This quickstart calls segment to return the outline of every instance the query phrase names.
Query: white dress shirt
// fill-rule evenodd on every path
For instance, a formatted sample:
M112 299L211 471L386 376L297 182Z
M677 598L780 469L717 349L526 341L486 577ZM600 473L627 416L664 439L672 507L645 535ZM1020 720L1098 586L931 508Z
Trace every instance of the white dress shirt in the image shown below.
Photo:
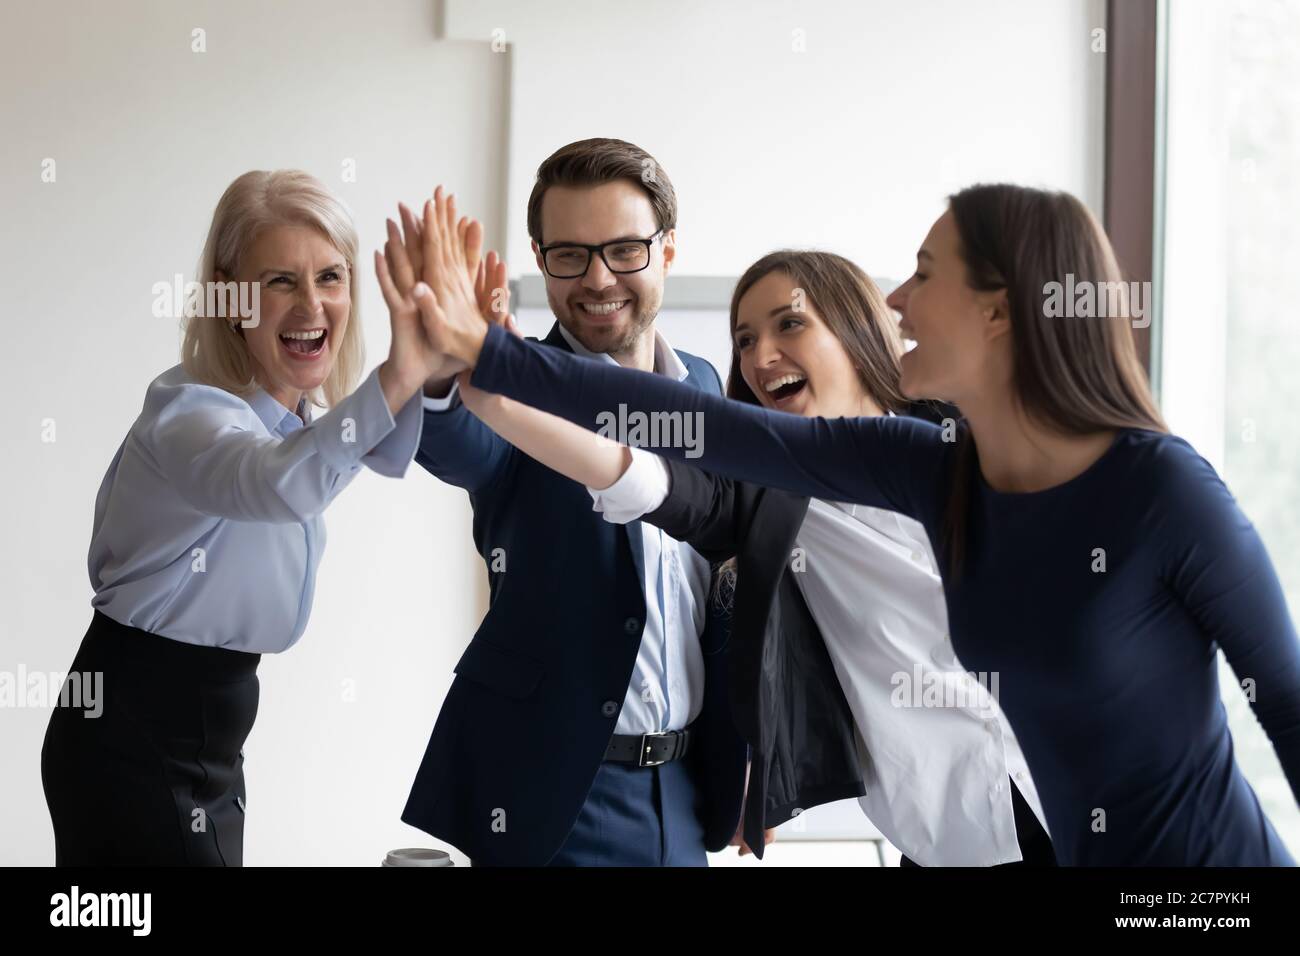
M645 623L635 663L615 729L616 734L633 735L683 729L695 720L702 708L704 697L704 666L700 640L706 623L711 573L709 563L691 547L677 541L652 525L642 524L642 572L646 605ZM654 372L682 381L690 373L659 331L655 332ZM561 325L558 329L575 354L617 365L610 355L590 352ZM424 409L443 412L459 400L455 381L445 397L424 397ZM600 511L599 492L592 492L595 510Z
M947 611L940 577L926 531L918 522L892 511L813 500L798 534L790 570L819 628L855 720L865 788L859 804L875 827L906 855L921 865L985 866L1021 860L1009 783L1011 778L1046 831L1045 817L1023 754L995 698L996 682L963 673L947 635ZM594 494L608 521L631 521L660 506L669 493L669 474L662 458L633 448L631 466L615 484Z
M422 427L420 405L414 396L393 419L375 371L355 391L317 421L310 421L310 405L298 406L308 424L261 389L245 397L193 381L179 364L150 383L143 407L106 472L97 497L88 562L93 607L119 623L182 642L256 653L285 651L301 637L311 612L316 571L326 541L322 512L366 465L381 474L400 478L415 455Z

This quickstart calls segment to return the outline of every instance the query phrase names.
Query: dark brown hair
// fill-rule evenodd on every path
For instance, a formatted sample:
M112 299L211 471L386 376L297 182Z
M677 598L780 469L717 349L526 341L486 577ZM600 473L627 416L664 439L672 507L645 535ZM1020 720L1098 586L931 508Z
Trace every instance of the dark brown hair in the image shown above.
M733 343L740 301L750 288L771 272L787 274L846 350L866 391L884 411L902 412L908 404L899 389L900 359L903 349L896 321L879 288L859 266L844 257L829 252L798 250L779 250L763 256L746 270L736 285L730 304L730 329L733 336L732 355L727 381L727 397L756 405L760 403L740 374L740 353Z
M572 143L562 147L541 163L527 206L527 227L531 238L539 245L543 244L541 217L542 205L546 190L552 186L596 186L619 180L627 181L641 188L650 199L660 231L676 228L677 202L674 188L666 173L649 153L631 143L612 138L593 138Z
M1014 392L1025 412L1038 422L1066 434L1084 435L1112 429L1133 428L1164 432L1167 428L1156 406L1134 345L1129 298L1121 295L1116 313L1097 317L1055 317L1048 314L1047 301L1053 282L1065 286L1070 275L1076 287L1086 282L1099 289L1114 289L1124 279L1107 236L1087 208L1073 195L1004 184L975 185L948 197L970 288L981 291L1006 290L1011 325ZM958 575L966 546L966 525L977 455L968 428L960 427L944 534L951 574Z
M848 259L829 252L802 250L779 250L763 256L746 270L735 287L730 304L730 328L732 336L732 355L725 392L729 398L755 405L761 404L740 373L740 352L733 341L741 299L756 283L772 272L788 275L849 355L864 389L883 410L902 413L909 405L899 389L902 343L894 315L877 285L862 269ZM735 557L719 566L713 597L723 610L732 604L737 578Z

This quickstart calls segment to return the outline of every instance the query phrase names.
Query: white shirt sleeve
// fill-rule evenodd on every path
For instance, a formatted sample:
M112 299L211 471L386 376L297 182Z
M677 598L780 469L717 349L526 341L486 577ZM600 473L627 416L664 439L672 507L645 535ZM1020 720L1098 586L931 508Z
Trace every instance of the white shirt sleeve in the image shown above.
M454 379L446 395L441 397L422 396L422 404L425 411L444 412L449 410L459 401L458 386L458 379Z
M587 488L593 499L593 511L601 512L607 522L621 524L629 523L658 508L667 497L670 489L670 480L667 466L661 457L638 448L631 448L631 465L615 483L604 489Z

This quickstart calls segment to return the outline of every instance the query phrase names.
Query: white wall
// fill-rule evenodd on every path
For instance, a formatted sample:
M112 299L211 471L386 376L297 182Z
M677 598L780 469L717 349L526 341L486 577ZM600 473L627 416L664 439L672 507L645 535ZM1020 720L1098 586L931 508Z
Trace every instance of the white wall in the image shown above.
M239 2L54 2L7 6L0 52L3 293L5 429L0 437L5 540L0 556L4 594L0 670L65 671L90 619L86 558L96 490L153 377L178 361L178 324L151 317L152 285L180 272L191 278L216 201L233 177L251 168L301 167L319 176L351 206L362 238L363 317L371 366L388 353L387 317L369 262L398 199L417 200L443 180L499 234L506 64L482 43L438 42L428 0L389 0L364 7L342 0ZM467 498L413 466L404 482L363 474L331 508L314 612L303 641L288 653L263 657L261 710L246 749L249 798L245 856L249 864L376 864L391 847L430 841L397 819L452 671L481 614L480 564L471 547ZM0 864L52 864L53 840L39 779L39 752L48 710L0 709L5 785L0 790ZM191 53L191 29L206 28L207 53ZM56 159L56 182L41 183L41 162ZM55 419L56 442L41 443L41 421ZM356 159L357 182L342 181L343 159ZM355 702L342 699L345 680L355 681Z
M782 246L818 246L845 254L875 275L907 277L915 252L948 193L979 180L1004 180L1070 190L1100 212L1104 55L1091 52L1092 29L1105 26L1101 0L922 0L851 0L793 3L783 0L662 0L637 5L580 0L563 4L504 0L448 0L447 29L450 36L509 43L513 60L507 254L513 273L538 272L528 247L524 211L538 163L564 143L592 136L617 136L647 148L667 171L680 197L677 271L685 275L736 275L764 253ZM803 30L805 53L792 50L796 29Z
M1101 0L1038 0L816 3L534 3L521 0L447 0L445 43L433 39L438 6L431 0L387 0L362 6L342 0L77 3L61 0L9 10L0 44L0 198L6 222L0 244L5 409L0 490L7 540L0 553L4 599L0 670L64 671L90 618L85 562L95 490L152 377L177 361L176 323L150 318L151 284L193 270L214 203L229 180L247 169L298 165L319 175L353 206L365 250L375 249L397 198L416 199L441 180L487 222L490 242L505 243L513 273L534 272L523 213L536 165L560 144L592 135L614 135L645 145L667 168L680 195L679 272L731 276L777 245L817 245L850 255L875 275L902 277L946 193L983 177L1067 188L1100 207L1102 58L1090 52L1090 31L1101 24ZM413 468L403 483L364 474L328 512L329 536L311 627L291 653L263 658L261 713L248 745L248 864L376 864L386 848L433 842L397 819L456 659L482 614L481 569L471 547L466 497ZM48 710L0 710L0 752L10 772L0 793L0 864L52 862L52 837L40 787L38 756ZM386 314L366 269L365 317L372 365L387 352ZM190 30L206 28L208 53L190 53ZM358 183L340 181L343 158L357 158ZM44 157L57 160L57 183L39 181ZM57 442L40 442L44 418L56 420ZM806 53L791 52L794 29L805 30ZM493 28L503 29L508 49L492 52ZM555 102L556 88L578 89L572 101ZM343 681L355 681L355 702L343 701Z

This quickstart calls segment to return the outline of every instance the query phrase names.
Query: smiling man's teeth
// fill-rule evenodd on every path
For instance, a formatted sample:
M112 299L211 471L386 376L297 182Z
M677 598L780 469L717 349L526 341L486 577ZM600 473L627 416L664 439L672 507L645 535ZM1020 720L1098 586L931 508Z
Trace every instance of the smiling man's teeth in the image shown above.
M806 376L799 374L791 373L772 380L765 384L765 390L770 393L775 391L783 386L800 382L805 381Z
M597 304L589 303L580 303L583 310L590 314L597 315L608 315L617 311L627 304L627 300L621 300L621 301Z
M280 333L281 337L290 339L309 340L313 340L322 337L325 333L325 329L313 329L315 330L293 331L288 331Z

